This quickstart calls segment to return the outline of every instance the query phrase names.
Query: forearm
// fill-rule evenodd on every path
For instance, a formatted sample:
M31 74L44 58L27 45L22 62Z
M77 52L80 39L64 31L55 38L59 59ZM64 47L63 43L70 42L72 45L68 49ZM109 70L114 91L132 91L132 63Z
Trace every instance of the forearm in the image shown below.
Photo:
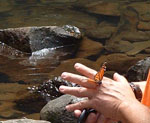
M150 121L150 109L139 102L137 101L135 101L129 104L130 103L124 103L122 107L121 108L120 113L121 121L124 123L149 123Z

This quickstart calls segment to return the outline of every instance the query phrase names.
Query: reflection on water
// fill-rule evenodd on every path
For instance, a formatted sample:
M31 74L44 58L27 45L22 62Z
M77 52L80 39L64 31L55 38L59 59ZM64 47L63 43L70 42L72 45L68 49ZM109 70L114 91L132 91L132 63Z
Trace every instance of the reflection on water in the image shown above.
M116 50L114 51L119 52L126 52L129 48L129 50L134 49L131 40L137 41L141 40L146 42L149 38L149 36L142 36L143 32L142 31L147 31L146 35L149 35L150 28L147 28L150 26L143 25L147 22L150 22L150 16L149 12L143 13L145 12L140 5L141 0L137 0L139 3L131 5L134 9L133 14L128 16L128 12L120 18L120 14L125 5L130 5L130 3L135 3L128 0L123 0L118 4L117 0L107 0L113 3L104 3L98 0L37 0L0 0L0 29L9 28L31 26L49 26L54 25L58 26L67 25L73 25L79 27L85 35L89 38L93 40L102 42L104 46L106 42L111 36L110 45L114 41L121 41L125 40L125 42L119 42L112 44L115 48L111 46L105 48L110 51ZM63 51L61 55L61 48L53 50L45 49L43 55L48 51L51 55L46 59L39 58L39 52L33 53L21 58L13 58L0 55L0 120L10 119L24 117L39 119L39 112L40 110L46 102L41 98L34 95L30 95L28 91L27 92L27 87L32 85L37 85L42 82L54 77L56 75L49 75L50 72L55 69L63 58L67 56ZM133 31L136 36L137 37L133 37L128 31ZM90 44L88 48L83 46L83 48L87 50L91 48ZM113 34L118 26L119 24L119 28L116 32L114 36ZM129 52L129 56L136 52ZM126 38L122 37L121 32ZM89 53L96 51L89 51ZM137 14L138 11L141 14ZM122 21L123 18L126 21ZM136 47L137 50L141 50ZM70 55L66 58L70 58ZM146 8L144 3L143 6ZM144 0L146 4L146 0ZM136 31L140 30L140 32Z

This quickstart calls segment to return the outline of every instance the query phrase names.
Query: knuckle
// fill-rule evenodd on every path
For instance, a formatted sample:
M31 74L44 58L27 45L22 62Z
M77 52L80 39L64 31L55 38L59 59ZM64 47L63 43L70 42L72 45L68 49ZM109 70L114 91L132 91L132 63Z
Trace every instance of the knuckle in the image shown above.
M85 77L82 77L81 80L81 82L85 83L87 80Z
M79 106L81 109L84 104L84 102L82 101L79 102Z
M79 94L77 95L81 95L83 91L84 90L80 87L79 86L77 93Z

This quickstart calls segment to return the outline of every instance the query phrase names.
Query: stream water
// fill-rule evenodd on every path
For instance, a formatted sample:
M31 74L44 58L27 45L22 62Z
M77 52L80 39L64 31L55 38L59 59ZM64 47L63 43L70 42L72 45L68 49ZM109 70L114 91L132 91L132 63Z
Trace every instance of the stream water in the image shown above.
M85 6L88 7L93 4L93 5L101 1L97 0L81 0L83 1L77 0L0 0L0 29L11 28L31 26L49 26L53 25L60 26L68 24L76 26L80 28L84 33L88 28L88 30L92 29L97 26L97 24L105 23L106 26L110 25L116 28L120 20L120 16L117 12L104 12L104 14L97 14L95 10L92 9L88 12L83 9ZM28 86L36 85L54 77L56 75L48 74L53 70L59 65L59 61L56 60L56 56L52 55L50 60L42 61L42 65L40 64L28 65L24 62L28 57L16 58L11 58L0 55L0 120L5 120L24 117L36 119L39 119L39 113L41 109L47 102L41 97L34 95L30 95L27 89ZM88 36L93 40L97 41L99 38L95 38L87 33L86 32L86 36ZM106 36L103 37L100 40L104 39L102 44L105 44L105 40L109 38ZM122 4L130 4L130 1L124 0ZM115 5L113 4L111 7L113 8ZM111 9L107 10L111 11ZM93 14L91 11L93 10Z

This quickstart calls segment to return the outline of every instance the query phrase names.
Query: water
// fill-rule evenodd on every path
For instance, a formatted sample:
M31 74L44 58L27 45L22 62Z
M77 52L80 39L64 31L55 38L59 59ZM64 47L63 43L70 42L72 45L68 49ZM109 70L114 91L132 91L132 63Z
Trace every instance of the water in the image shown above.
M90 5L97 3L99 0L49 0L0 0L0 29L32 26L62 26L68 24L73 25L79 27L82 32L86 34L86 36L93 40L97 41L101 41L102 44L105 44L105 41L109 39L109 35L103 35L100 37L95 37L90 33L90 34L86 31L95 31L98 29L97 25L102 26L100 25L109 26L112 28L116 28L118 26L120 19L120 15L111 15L108 11L108 15L93 13L89 11L85 11L84 7ZM65 59L57 59L57 49L56 52L50 56L49 58L45 60L41 59L37 61L38 57L34 58L34 56L29 58L30 54L27 56L19 58L12 58L7 56L0 55L0 120L4 120L16 118L26 117L28 118L39 119L39 113L41 109L46 103L46 101L38 96L30 94L27 89L28 86L37 85L57 75L53 74L48 74L56 68L57 68L60 63L60 61ZM130 1L125 0L120 4L126 5L130 3ZM39 53L37 52L33 54L36 56ZM62 53L61 57L63 57L65 54ZM30 59L30 65L28 60L28 59Z

